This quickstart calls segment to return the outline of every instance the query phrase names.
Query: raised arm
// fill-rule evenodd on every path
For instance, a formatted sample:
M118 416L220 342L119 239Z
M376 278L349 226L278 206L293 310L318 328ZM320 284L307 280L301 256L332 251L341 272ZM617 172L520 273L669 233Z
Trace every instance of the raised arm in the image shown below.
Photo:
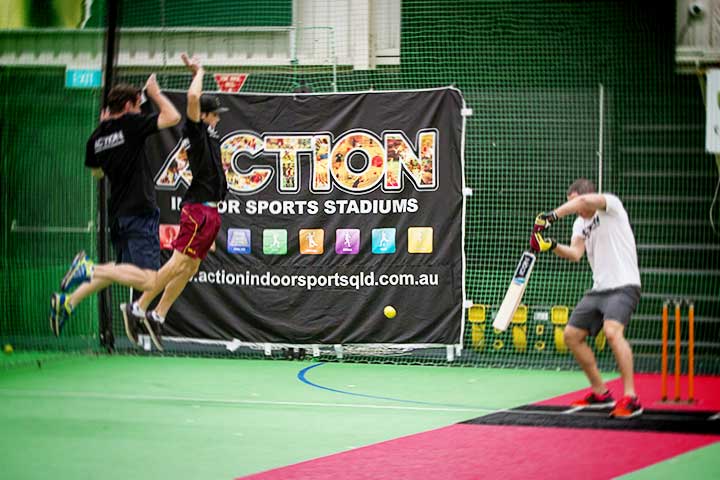
M545 233L552 223L563 217L573 214L589 215L598 210L607 210L607 200L603 194L590 193L588 194L571 196L569 200L554 210L542 213L536 217L530 241L531 248L537 252L553 251L558 256L576 262L581 259L585 251L584 239L578 235L574 235L569 245L558 244L554 239L546 237Z
M147 95L159 109L158 124L158 129L165 129L177 125L181 119L181 115L174 106L161 91L156 79L156 75L152 74L148 79L145 86L145 90Z
M201 114L200 100L202 93L202 87L204 74L204 70L198 59L196 57L190 58L185 53L181 54L181 58L190 71L193 73L193 78L187 94L187 118L194 122L199 122Z
M562 218L568 215L575 214L582 210L605 210L607 206L605 196L601 194L593 193L588 194L579 195L563 204L554 210L556 218Z

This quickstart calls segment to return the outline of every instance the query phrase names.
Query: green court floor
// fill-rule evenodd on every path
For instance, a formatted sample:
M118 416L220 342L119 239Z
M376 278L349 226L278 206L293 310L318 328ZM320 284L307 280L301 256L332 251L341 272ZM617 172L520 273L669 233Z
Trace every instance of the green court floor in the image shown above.
M86 356L46 362L42 367L28 366L0 369L1 477L11 479L195 479L228 479L447 425L498 409L525 404L586 386L580 372L347 364L281 361L113 356ZM624 477L630 479L680 478L681 472L699 478L720 478L720 448L716 444Z

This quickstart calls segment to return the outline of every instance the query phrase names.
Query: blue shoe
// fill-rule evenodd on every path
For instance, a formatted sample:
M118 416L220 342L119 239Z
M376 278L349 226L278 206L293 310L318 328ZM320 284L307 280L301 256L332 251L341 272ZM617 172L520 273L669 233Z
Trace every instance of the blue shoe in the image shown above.
M75 257L69 269L65 275L61 283L60 288L62 292L68 292L78 285L91 280L93 275L94 265L93 261L86 255L84 251L80 251Z
M73 308L69 302L69 296L63 293L53 293L51 297L50 322L50 326L55 336L59 337L65 323L69 318L73 311Z

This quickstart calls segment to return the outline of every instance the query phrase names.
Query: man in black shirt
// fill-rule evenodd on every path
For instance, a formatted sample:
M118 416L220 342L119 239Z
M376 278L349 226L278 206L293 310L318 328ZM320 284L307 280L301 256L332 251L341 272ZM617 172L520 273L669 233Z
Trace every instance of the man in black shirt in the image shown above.
M191 184L184 196L181 206L180 231L173 244L174 250L172 257L159 271L155 288L145 292L138 300L124 309L123 314L125 318L135 317L142 321L149 333L152 341L158 349L163 350L161 335L163 323L169 310L212 247L221 225L221 219L217 209L217 204L225 198L227 186L224 170L222 166L219 136L215 129L220 119L219 114L228 110L220 105L218 97L202 94L202 85L204 70L196 58L190 59L183 53L182 59L193 74L193 78L187 94L187 116L182 132L189 144L187 152L192 176ZM164 293L154 310L146 311L151 302L160 292Z
M141 113L141 92L139 88L123 84L114 86L109 93L107 110L103 112L100 124L87 141L85 164L97 180L107 176L110 184L109 212L111 229L111 240L117 256L117 263L95 265L82 251L76 256L70 269L61 283L61 293L54 293L51 298L50 324L53 331L58 336L75 307L87 296L105 288L114 282L141 290L147 290L153 286L160 263L159 232L159 210L157 206L152 174L144 149L146 138L162 129L177 125L181 118L177 110L162 93L154 74L149 77L145 86L146 94L158 108L159 113L149 115ZM137 326L126 325L129 338L137 344ZM75 285L81 285L72 293L68 293Z

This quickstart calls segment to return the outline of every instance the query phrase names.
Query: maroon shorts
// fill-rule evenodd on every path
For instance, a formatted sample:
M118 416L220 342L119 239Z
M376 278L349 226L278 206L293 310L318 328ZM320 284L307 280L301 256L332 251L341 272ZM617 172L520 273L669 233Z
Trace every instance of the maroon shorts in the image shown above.
M213 244L221 226L221 218L216 208L197 203L187 203L182 207L180 221L180 231L173 243L173 248L178 251L190 257L195 258L204 259Z

